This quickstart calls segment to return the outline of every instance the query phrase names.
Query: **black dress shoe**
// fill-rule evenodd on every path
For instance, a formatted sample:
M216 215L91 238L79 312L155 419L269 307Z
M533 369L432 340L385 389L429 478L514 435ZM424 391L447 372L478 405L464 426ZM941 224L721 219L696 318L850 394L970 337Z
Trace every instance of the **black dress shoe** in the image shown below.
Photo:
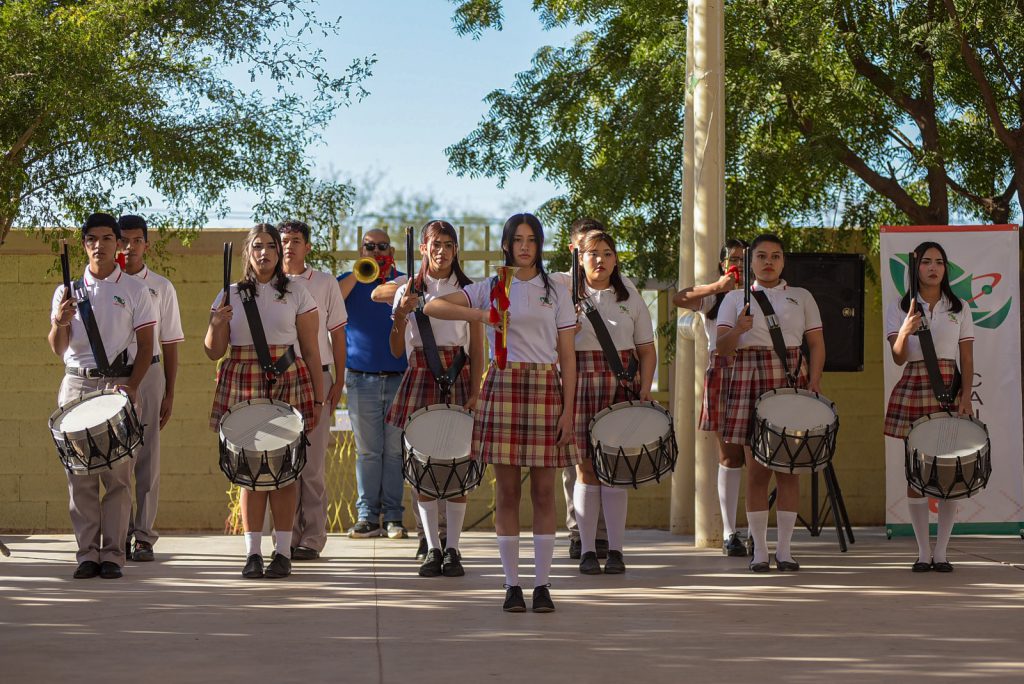
M932 569L936 572L945 573L949 573L953 572L954 568L952 564L947 561L932 561Z
M428 550L428 544L427 539L424 537L419 539L419 545L415 557L416 560L423 561L426 557Z
M101 571L101 567L99 563L87 560L80 563L72 576L76 579L87 579L95 577L99 575Z
M418 572L420 577L434 577L441 576L443 567L443 557L442 552L438 549L430 549L427 554L426 558L421 565Z
M749 568L752 572L759 573L764 573L769 572L770 566L768 561L760 562L756 562L751 560L749 564Z
M929 562L919 561L915 561L912 566L912 572L917 573L921 573L930 572L932 569L932 564Z
M547 585L535 587L533 591L532 606L532 612L545 613L553 612L555 609Z
M457 549L449 548L444 551L442 567L442 574L447 577L457 577L465 575L465 571L461 561L461 554Z
M526 612L526 607L523 592L521 586L510 586L506 585L506 595L503 607L503 611L508 612Z
M743 557L747 555L746 546L737 533L733 533L723 542L723 554L730 557Z
M264 577L263 558L258 554L253 554L248 557L242 572L242 577L249 579L258 579Z
M136 562L149 562L154 561L155 557L152 544L142 541L136 541L134 548L131 554L131 559Z
M112 561L105 561L101 563L99 574L102 579L116 579L121 578L123 574L120 566Z
M798 571L801 567L794 557L789 560L779 560L776 556L776 564L778 571L782 572L789 571Z
M579 570L580 574L593 575L601 574L602 570L596 554L596 552L591 551L582 554L581 561L579 565Z
M621 574L625 573L626 569L622 552L615 550L609 550L607 560L604 569L604 574Z
M270 564L269 564L263 576L269 579L278 579L288 577L291 573L292 567L290 559L279 553L275 553Z
M578 538L570 538L569 547L569 558L579 560L581 557L581 540Z
M605 539L597 539L595 542L595 549L598 559L605 559L608 557L609 547L608 541Z
M320 552L315 549L303 546L292 547L292 552L291 559L294 561L308 561L317 560L320 556Z

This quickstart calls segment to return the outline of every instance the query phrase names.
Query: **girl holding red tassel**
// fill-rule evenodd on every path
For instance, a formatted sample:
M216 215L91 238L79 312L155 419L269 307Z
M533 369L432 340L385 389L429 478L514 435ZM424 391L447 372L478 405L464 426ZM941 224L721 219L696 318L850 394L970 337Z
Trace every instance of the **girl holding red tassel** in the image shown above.
M519 507L523 480L521 468L529 468L536 573L532 608L533 612L553 612L548 581L555 541L555 468L572 467L580 460L574 445L574 407L576 371L574 344L576 316L569 291L551 282L542 264L543 228L536 216L527 213L512 215L504 225L501 242L506 267L515 272L507 278L497 277L469 285L462 291L429 301L423 310L434 318L486 323L491 351L491 362L476 411L472 452L494 467L496 482L496 530L507 590L503 610L520 613L527 609L518 576L519 546Z

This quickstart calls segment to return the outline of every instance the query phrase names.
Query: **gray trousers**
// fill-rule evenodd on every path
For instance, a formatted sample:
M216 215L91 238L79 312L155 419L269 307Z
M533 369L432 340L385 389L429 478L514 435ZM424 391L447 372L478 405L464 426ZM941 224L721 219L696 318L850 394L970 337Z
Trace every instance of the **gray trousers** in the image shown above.
M159 363L151 365L139 388L137 412L140 420L144 426L144 444L136 453L133 463L135 483L135 508L129 522L129 534L134 534L136 540L154 544L159 537L154 528L158 505L160 470L160 410L164 395L166 382L163 365Z
M322 551L326 543L327 537L326 530L328 501L325 478L326 453L330 439L330 427L333 420L333 410L324 404L316 429L307 435L310 444L307 448L307 462L298 479L299 493L292 538L292 547L301 546ZM333 377L329 371L322 371L325 393L333 385Z
M69 512L78 548L76 558L79 563L86 561L101 562L111 561L122 567L125 562L125 545L131 509L131 494L130 489L131 459L123 458L110 469L93 474L67 474L70 501ZM124 383L127 378L107 378L93 379L65 376L58 395L58 404L62 405L86 393ZM101 497L100 488L101 482L104 491Z
M566 522L566 526L571 540L579 540L580 536L575 514L575 510L573 500L573 491L577 478L576 467L567 467L563 469L562 476L567 515ZM606 526L603 513L603 509L599 508L600 514L598 520L596 539L604 541L608 539Z

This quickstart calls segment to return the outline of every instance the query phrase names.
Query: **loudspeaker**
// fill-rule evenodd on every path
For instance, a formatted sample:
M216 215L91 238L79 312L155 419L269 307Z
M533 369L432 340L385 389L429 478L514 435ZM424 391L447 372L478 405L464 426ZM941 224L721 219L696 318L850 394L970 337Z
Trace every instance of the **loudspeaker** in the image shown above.
M813 295L820 311L826 348L826 361L824 370L828 372L853 372L862 371L864 366L864 334L865 256L859 254L804 253L786 253L782 276L789 285L805 288Z

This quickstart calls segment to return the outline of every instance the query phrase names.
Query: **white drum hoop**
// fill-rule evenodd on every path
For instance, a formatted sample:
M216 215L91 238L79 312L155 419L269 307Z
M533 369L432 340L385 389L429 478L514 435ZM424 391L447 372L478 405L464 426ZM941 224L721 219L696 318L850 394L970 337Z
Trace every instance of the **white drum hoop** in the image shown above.
M943 411L926 415L915 421L905 439L905 471L909 487L923 496L951 500L971 497L986 487L991 475L991 444L987 426L976 418Z
M778 472L793 473L810 473L819 471L830 463L835 453L839 426L839 420L835 404L823 395L803 389L789 388L778 388L762 393L755 404L751 438L751 452L754 459L765 467ZM803 411L794 411L795 416L781 416L776 409L779 402L791 402L796 406L798 401ZM779 424L784 420L788 421L788 425Z
M633 400L613 404L595 414L588 427L589 453L598 480L604 485L637 488L643 484L657 483L674 470L678 455L678 448L675 438L672 415L657 402ZM642 417L642 411L650 414Z
M221 416L219 428L220 469L233 484L254 491L273 491L287 486L296 480L306 464L308 442L305 431L305 422L300 411L285 402L264 398L256 398L234 404ZM230 424L244 416L249 422L238 434Z
M135 450L143 444L143 426L139 420L134 404L123 390L102 389L87 393L66 403L51 414L48 424L61 463L69 473L79 475L91 474L109 469L126 457L134 457ZM83 411L91 403L116 403L117 406L104 406L99 417L91 421L84 416L78 416L74 425L64 424L72 415Z
M463 496L480 485L487 464L471 457L473 414L462 406L441 403L422 407L410 415L402 432L403 464L403 476L417 493L437 499L448 499ZM454 430L462 434L452 434Z

